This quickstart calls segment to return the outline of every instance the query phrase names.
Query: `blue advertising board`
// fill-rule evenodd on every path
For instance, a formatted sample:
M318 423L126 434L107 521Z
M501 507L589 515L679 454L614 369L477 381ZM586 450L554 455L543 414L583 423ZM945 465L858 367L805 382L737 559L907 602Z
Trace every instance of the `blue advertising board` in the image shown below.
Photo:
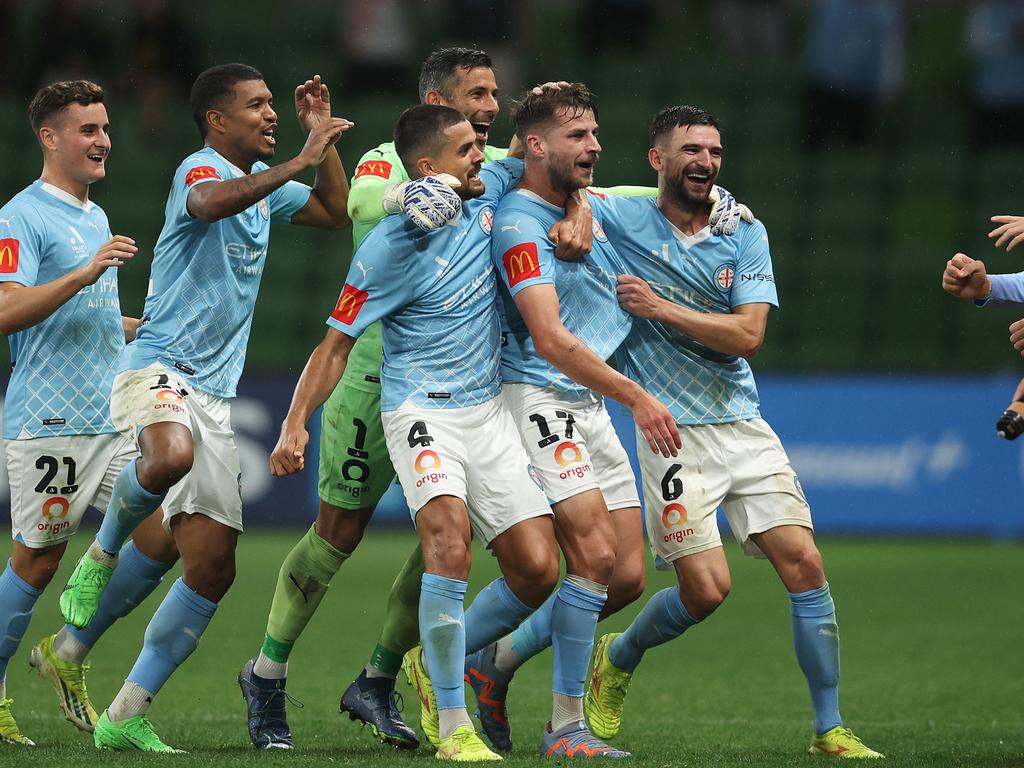
M1024 536L1024 439L1010 443L996 438L994 424L1010 399L1017 380L1011 377L873 376L798 376L764 375L758 379L763 414L782 439L810 501L817 531L825 533L979 535L1003 537ZM294 376L245 376L231 414L242 463L245 518L248 525L307 525L317 512L316 468L319 418L311 419L307 469L295 478L274 478L269 475L268 459L290 400ZM411 525L401 490L394 485L378 509L374 524ZM629 413L611 404L615 425L635 464L636 447ZM5 470L0 467L0 509L10 512Z

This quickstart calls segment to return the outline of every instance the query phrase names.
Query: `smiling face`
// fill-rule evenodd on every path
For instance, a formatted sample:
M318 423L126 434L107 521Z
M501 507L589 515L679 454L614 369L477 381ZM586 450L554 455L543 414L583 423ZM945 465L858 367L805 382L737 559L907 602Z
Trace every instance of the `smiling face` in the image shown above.
M686 125L677 127L649 151L649 159L653 168L659 172L659 186L677 202L685 207L691 207L708 204L708 199L721 168L723 150L719 130L709 125Z
M471 68L457 67L451 79L451 99L437 94L436 103L453 108L461 112L472 125L478 148L482 150L487 142L490 128L500 109L497 98L498 91L493 70L488 67L475 67Z
M83 192L86 187L105 176L105 163L111 147L110 127L106 109L102 103L94 103L87 105L73 103L57 112L40 127L39 136L44 149L45 164L56 177L60 186L67 184Z
M598 125L592 111L586 109L581 113L570 107L562 107L547 124L543 133L526 137L531 156L539 159L548 174L552 189L560 193L570 194L593 183L594 168L600 156L601 146L598 141Z
M210 110L217 115L211 120L222 133L224 141L231 146L234 155L255 160L269 160L275 154L277 115L273 108L273 97L264 80L242 80L234 84L232 97L222 109Z
M456 191L463 200L474 198L483 194L485 187L479 176L484 157L477 143L477 137L473 126L467 121L462 121L445 129L445 140L436 158L431 159L432 170L436 173L447 173L453 175L462 183Z

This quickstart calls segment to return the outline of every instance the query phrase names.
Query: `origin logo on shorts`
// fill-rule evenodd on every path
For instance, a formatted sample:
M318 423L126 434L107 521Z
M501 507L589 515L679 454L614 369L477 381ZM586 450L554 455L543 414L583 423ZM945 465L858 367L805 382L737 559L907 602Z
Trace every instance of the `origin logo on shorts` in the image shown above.
M428 449L421 451L415 460L414 465L416 472L423 476L416 482L416 487L421 487L428 482L435 483L443 479L447 479L446 473L440 471L443 462L435 451Z
M154 397L157 401L153 406L153 410L168 410L174 413L185 413L184 398L182 394L170 388L166 388L158 390L154 393Z
M508 279L510 288L525 280L541 276L537 245L533 241L513 246L503 254L502 260Z
M12 238L4 238L0 240L0 273L12 274L18 271L20 245L19 240Z
M198 181L206 179L211 179L222 180L216 168L212 166L199 166L190 170L185 177L185 183L188 188Z
M353 180L366 176L374 176L386 179L390 177L392 166L390 162L379 160L367 161L358 166L355 174Z
M685 527L688 515L686 507L679 503L670 503L663 509L662 516L662 524L669 531L662 537L665 542L674 541L681 542L687 537L694 533L694 529Z
M65 497L55 496L47 499L42 503L41 513L44 521L36 525L38 531L55 535L60 531L70 527L70 521L66 520L70 507L70 503Z
M578 446L573 441L564 441L555 447L554 456L556 463L564 470L558 475L562 479L568 479L571 475L582 479L593 467L589 464L581 464L583 458L582 453Z
M344 324L351 325L356 319L360 310L368 297L368 293L346 283L331 317Z

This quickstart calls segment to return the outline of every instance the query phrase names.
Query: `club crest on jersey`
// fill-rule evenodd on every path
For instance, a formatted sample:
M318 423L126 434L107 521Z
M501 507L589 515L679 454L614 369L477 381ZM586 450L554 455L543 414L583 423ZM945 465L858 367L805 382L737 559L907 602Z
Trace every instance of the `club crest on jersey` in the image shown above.
M542 276L541 275L537 246L533 241L516 245L506 251L502 258L503 263L509 283L510 288L525 280Z
M0 240L0 273L15 273L18 269L20 244L18 239L13 238L4 238Z
M601 242L607 242L608 240L607 236L601 225L597 219L592 217L592 231L594 238Z
M192 169L186 174L185 181L186 186L189 187L200 180L207 179L214 179L221 180L221 177L216 169L212 166L199 166Z
M727 263L719 266L715 271L714 280L718 288L722 291L727 291L731 289L735 276L735 272L734 265Z
M478 218L478 223L485 234L490 235L492 230L494 210L491 206L487 206L482 209Z
M258 209L260 213L265 220L269 220L269 207L266 199L261 199L258 203Z
M355 320L363 305L368 297L368 293L346 283L331 317L344 324L351 325Z
M358 166L355 174L353 180L366 176L375 176L386 179L390 177L392 168L392 163L382 160L372 160L364 162Z

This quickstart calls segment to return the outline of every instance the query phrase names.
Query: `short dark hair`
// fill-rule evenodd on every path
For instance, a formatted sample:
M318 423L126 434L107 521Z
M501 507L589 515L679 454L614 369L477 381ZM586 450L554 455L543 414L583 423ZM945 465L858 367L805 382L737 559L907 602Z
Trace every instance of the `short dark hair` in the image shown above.
M598 112L594 94L582 83L572 83L565 87L544 89L540 95L529 90L520 100L512 101L511 116L516 136L524 142L528 131L539 124L552 119L563 108L569 112L569 118L573 119L581 116L589 110L597 120Z
M192 86L190 94L190 104L194 120L202 137L206 137L208 128L206 117L207 110L223 108L226 100L232 96L235 84L239 82L266 79L259 71L248 65L237 63L228 63L209 68L199 74Z
M401 115L396 125L394 135L395 148L410 178L414 177L416 159L426 154L430 155L438 151L445 141L444 132L449 128L467 119L461 112L446 106L421 104L405 110Z
M449 47L434 50L423 63L419 79L419 97L421 102L425 100L427 92L437 90L448 101L454 97L453 82L457 69L469 70L480 67L492 68L492 61L488 54L481 50L462 47Z
M73 80L56 82L41 88L36 94L30 103L28 111L29 118L33 131L37 133L47 119L73 103L85 106L95 103L104 103L104 90L96 83L86 80Z
M685 105L678 105L664 108L655 115L650 128L650 146L654 146L659 139L672 132L675 128L693 125L707 125L720 130L718 120L704 110L697 107Z

